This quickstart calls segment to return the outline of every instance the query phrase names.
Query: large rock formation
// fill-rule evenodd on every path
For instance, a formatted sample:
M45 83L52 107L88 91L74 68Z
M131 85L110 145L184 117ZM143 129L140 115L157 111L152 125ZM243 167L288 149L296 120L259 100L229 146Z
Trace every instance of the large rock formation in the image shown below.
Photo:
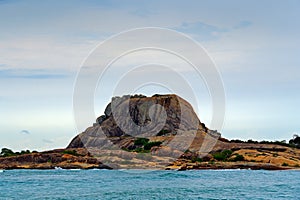
M0 153L0 169L46 169L63 168L67 169L74 168L89 169L93 168L108 169L127 169L131 168L138 169L174 169L178 170L199 169L235 169L239 168L248 169L299 169L300 163L300 149L296 149L298 136L291 140L290 145L271 144L242 142L238 140L232 141L220 137L219 133L208 129L200 121L189 103L176 95L155 95L151 97L136 95L132 96L115 97L107 106L103 115L97 118L96 123L74 138L66 149L59 149L43 152L36 152L23 154L11 152L7 153Z
M95 147L100 148L107 143L107 137L115 144L118 136L118 138L127 136L138 137L146 137L168 135L176 135L178 131L201 130L207 131L207 129L203 123L201 123L192 107L188 102L176 95L154 95L150 98L142 95L127 96L129 95L121 97L114 97L110 103L106 107L104 114L97 118L96 123L92 126L88 128L82 133L76 136L71 142L68 147L69 148Z

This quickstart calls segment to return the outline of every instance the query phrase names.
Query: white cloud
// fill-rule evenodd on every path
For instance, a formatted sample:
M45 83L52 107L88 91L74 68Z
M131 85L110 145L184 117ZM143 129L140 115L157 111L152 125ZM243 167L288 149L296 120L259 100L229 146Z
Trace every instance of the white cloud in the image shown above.
M21 130L20 133L23 134L30 134L30 131L26 130Z
M11 69L13 68L20 69L24 68L27 69L34 69L69 70L76 71L82 61L95 44L91 44L84 41L78 44L70 42L68 43L62 43L51 38L43 37L32 37L30 38L14 38L6 40L0 42L1 49L0 50L0 55L4 58L0 61L6 65L3 67Z

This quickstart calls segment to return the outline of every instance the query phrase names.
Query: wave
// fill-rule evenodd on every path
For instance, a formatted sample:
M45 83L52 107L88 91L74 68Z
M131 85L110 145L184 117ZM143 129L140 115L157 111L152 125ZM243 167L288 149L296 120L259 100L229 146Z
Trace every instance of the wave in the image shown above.
M62 170L64 169L60 167L56 167L53 169L58 170Z
M251 168L243 169L245 168L240 169L242 168L239 168L235 169L207 169L207 171L240 171L251 170Z

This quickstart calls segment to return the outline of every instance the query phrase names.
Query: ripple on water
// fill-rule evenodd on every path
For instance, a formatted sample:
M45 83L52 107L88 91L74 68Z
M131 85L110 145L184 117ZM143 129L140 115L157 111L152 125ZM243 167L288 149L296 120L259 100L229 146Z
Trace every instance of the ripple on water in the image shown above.
M299 199L297 195L300 190L300 179L298 179L300 171L265 171L261 170L257 171L247 170L220 170L216 171L210 170L188 171L149 171L145 172L141 171L123 170L61 170L8 170L0 174L0 199L18 199L22 197L29 197L32 199L38 199L45 196L49 199L151 199L284 199Z

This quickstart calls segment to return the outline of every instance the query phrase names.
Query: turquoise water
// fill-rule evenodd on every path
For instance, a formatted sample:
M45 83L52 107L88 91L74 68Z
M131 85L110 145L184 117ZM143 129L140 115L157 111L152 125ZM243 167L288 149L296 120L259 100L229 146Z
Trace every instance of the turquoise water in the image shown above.
M0 199L300 199L300 171L265 171L261 170L257 171L245 170L224 170L214 171L210 170L196 171L140 171L126 170L122 171L112 170L36 170L9 170L2 172L0 170Z

